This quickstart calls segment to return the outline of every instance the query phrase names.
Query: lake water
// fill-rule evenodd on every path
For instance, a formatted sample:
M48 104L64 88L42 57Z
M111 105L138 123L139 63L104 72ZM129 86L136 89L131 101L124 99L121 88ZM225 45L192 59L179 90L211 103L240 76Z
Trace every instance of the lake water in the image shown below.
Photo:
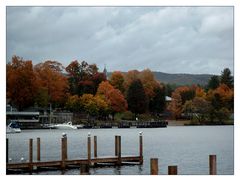
M159 166L159 174L167 174L167 167L170 165L178 165L178 174L184 175L187 174L196 175L209 174L209 154L217 154L217 174L234 174L234 126L170 126L166 128L139 129L135 128L125 129L89 129L67 130L24 130L19 134L6 134L9 139L9 157L12 158L12 162L20 162L20 157L28 158L28 145L30 137L34 139L33 148L34 146L34 159L36 159L36 138L41 137L41 161L52 160L60 160L61 156L61 136L63 132L67 133L68 139L68 159L87 158L87 135L90 131L93 138L95 134L98 138L98 156L113 156L115 152L114 143L115 135L121 135L122 143L122 155L139 155L139 132L143 131L143 151L144 161L143 165L115 167L91 168L89 174L98 175L150 175L150 158L158 158ZM42 174L47 175L52 174L57 175L63 173L60 171L46 171L33 174ZM79 169L69 169L64 174L71 175L80 174Z

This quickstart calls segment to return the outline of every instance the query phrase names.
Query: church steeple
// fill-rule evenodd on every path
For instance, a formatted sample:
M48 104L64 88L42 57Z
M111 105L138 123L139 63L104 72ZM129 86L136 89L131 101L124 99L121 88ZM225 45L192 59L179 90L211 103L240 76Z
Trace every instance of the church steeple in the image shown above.
M103 72L105 75L107 80L107 73L106 64L104 64L104 68Z

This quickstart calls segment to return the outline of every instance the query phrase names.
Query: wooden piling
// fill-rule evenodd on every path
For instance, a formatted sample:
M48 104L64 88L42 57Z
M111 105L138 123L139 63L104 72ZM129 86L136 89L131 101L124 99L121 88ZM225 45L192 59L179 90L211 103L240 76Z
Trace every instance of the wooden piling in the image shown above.
M117 157L118 155L118 160L117 165L121 165L122 160L121 159L121 136L118 136L117 138L118 142L117 140L118 146L118 148L117 146L118 150L117 153L118 151L118 153Z
M33 168L32 164L33 162L33 139L29 139L29 170L31 171Z
M40 142L40 138L37 138L37 161L40 161L41 160L41 156L40 149L41 151Z
M67 141L66 143L67 138L66 137L62 137L64 138L61 138L61 150L62 156L61 154L62 158L62 162L61 167L63 169L65 169L65 161L67 158L66 152L67 154L66 149L66 145Z
M140 159L139 163L142 164L143 164L143 143L142 132L140 132L139 135L139 155Z
M158 175L158 158L151 158L150 161L150 169L151 175Z
M118 136L116 134L115 139L115 156L118 156Z
M177 166L168 166L168 175L177 175L178 174L177 171Z
M87 149L88 153L88 164L91 165L91 136L89 133L88 138L88 145Z
M94 136L94 157L97 158L97 136Z
M216 175L217 173L216 159L216 155L209 155L209 174L212 175Z
M8 152L9 146L8 138L6 138L6 163L8 163L9 159L9 154L8 156L9 152L8 154L9 150Z
M83 175L88 175L89 173L89 165L87 164L82 164L80 167L80 174Z
M64 137L63 140L64 154L65 155L63 155L65 160L69 159L68 158L67 149L67 137Z

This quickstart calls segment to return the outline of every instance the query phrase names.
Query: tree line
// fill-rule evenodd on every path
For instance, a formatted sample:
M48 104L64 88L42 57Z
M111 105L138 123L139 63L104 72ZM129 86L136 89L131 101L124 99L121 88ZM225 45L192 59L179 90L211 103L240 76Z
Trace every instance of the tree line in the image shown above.
M131 70L125 73L118 71L113 72L108 79L104 72L100 72L96 64L89 64L85 61L74 60L66 67L56 61L47 60L34 66L31 60L26 60L17 56L13 56L12 61L7 64L7 97L10 101L11 105L15 106L20 110L33 106L47 108L50 104L56 108L66 109L75 113L84 113L89 115L98 119L106 119L110 114L114 120L115 114L127 111L131 111L136 117L138 114L149 113L154 116L167 110L171 112L173 117L177 119L181 118L182 114L193 116L194 112L201 120L208 119L223 118L219 115L226 115L233 111L233 78L229 69L224 69L221 76L213 76L209 81L208 86L204 88L196 85L188 86L174 87L162 83L155 78L151 70L147 69L141 71L135 70ZM166 106L165 95L171 95L172 99L170 104Z
M232 77L231 72L227 67L222 71L220 76L213 75L210 79L207 86L203 87L198 86L194 85L190 86L182 86L175 89L172 93L172 100L168 107L168 108L172 113L175 119L179 119L184 115L195 122L197 124L203 124L207 122L214 123L214 121L221 123L229 119L230 115L234 110L234 92L233 75Z

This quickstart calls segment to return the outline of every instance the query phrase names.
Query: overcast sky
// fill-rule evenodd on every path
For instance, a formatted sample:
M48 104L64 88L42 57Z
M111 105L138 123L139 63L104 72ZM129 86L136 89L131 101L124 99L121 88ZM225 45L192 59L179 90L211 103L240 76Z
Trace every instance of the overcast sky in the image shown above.
M202 73L219 74L226 66L233 70L233 7L7 7L7 61L10 61L13 55L17 55L31 61L35 64L48 59L60 61L66 67L72 60L84 60L90 63L96 63L101 71L106 63L107 71L121 70L119 71L127 71L133 69L143 70L149 68L153 71L160 71L168 73L191 73L198 74Z

